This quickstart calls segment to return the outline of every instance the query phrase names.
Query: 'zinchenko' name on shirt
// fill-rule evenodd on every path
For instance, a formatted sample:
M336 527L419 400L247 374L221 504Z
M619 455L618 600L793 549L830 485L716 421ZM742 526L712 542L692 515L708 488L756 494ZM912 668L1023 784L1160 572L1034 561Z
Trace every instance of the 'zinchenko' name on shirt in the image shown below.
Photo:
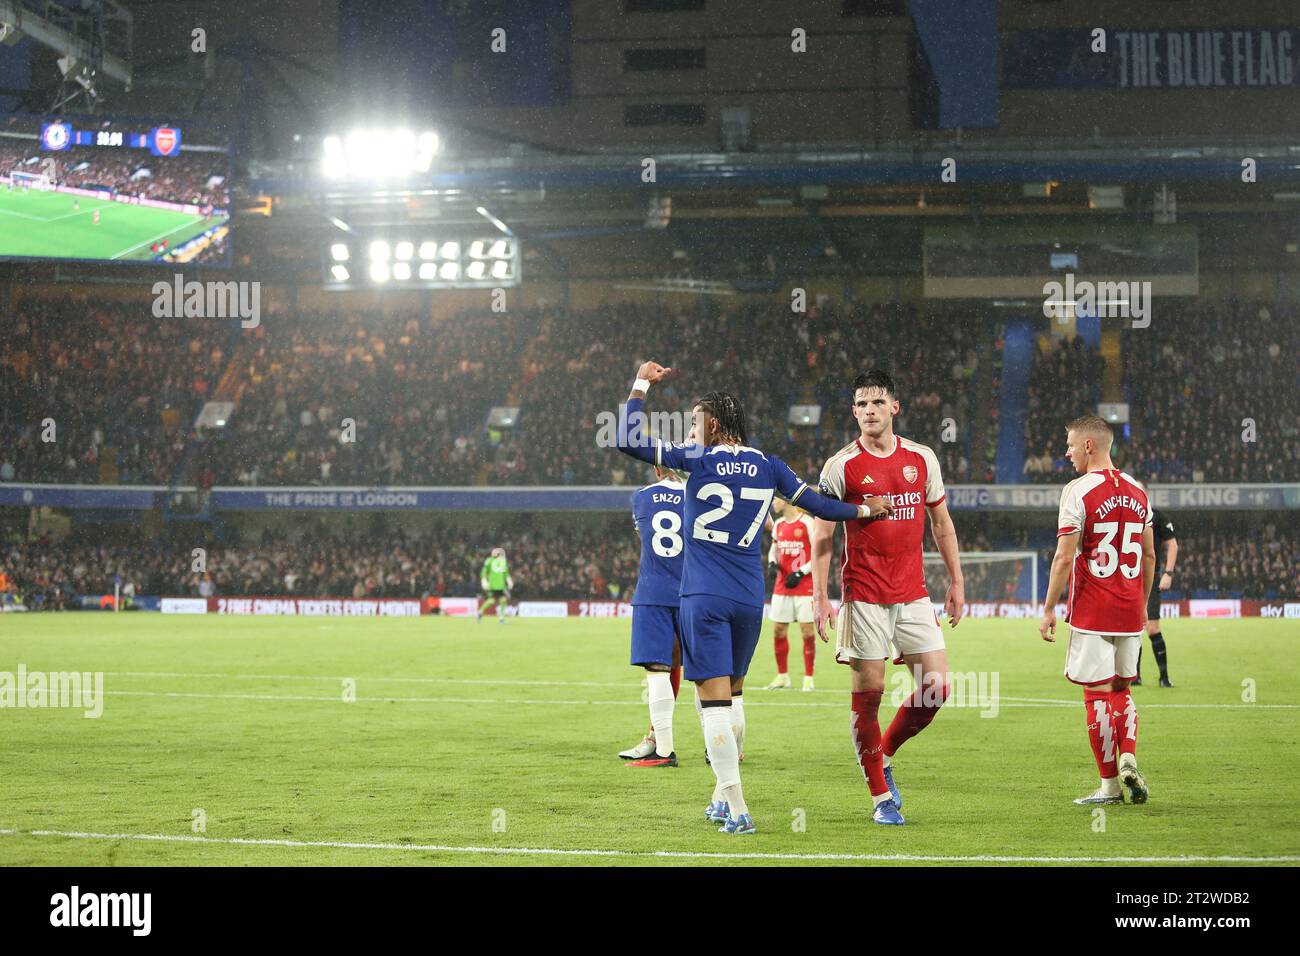
M1142 502L1127 495L1115 495L1105 500L1097 507L1095 514L1098 519L1103 518L1113 510L1117 508L1126 507L1133 511L1145 521L1146 515L1146 507Z

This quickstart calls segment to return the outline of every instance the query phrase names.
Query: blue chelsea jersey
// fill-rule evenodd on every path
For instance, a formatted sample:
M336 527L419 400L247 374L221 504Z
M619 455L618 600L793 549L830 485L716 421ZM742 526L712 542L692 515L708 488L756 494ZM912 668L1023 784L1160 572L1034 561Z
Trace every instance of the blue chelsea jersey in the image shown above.
M685 486L679 481L668 478L634 492L632 509L635 526L640 535L641 553L636 589L631 604L636 605L656 605L677 607L684 560L683 513Z
M687 471L682 533L690 539L682 574L681 595L708 594L754 605L764 604L765 588L761 551L763 526L775 494L794 502L811 491L786 463L749 446L717 445L704 449L699 446L658 444L662 466Z

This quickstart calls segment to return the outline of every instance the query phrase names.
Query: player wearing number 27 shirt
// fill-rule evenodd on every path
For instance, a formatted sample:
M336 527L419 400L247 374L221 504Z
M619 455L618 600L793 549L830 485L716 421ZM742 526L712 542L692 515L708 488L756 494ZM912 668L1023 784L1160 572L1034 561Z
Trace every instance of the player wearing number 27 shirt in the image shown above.
M1081 475L1063 489L1058 520L1058 546L1052 566L1040 629L1043 640L1054 641L1055 608L1068 579L1069 589L1066 618L1070 628L1064 676L1083 687L1088 732L1102 784L1095 793L1074 801L1081 804L1123 803L1122 783L1129 788L1133 803L1146 803L1149 791L1136 763L1137 711L1128 686L1136 672L1155 566L1151 508L1145 491L1132 477L1116 469L1109 456L1113 436L1108 424L1098 416L1083 416L1067 426L1067 455Z
M648 437L643 399L652 385L672 372L654 362L645 362L620 413L617 447L624 453L659 467L686 473L682 528L684 547L679 613L684 677L697 685L707 754L716 779L713 797L704 814L709 821L724 823L721 831L742 836L756 831L741 789L733 698L741 690L761 629L765 589L760 534L775 494L821 517L836 522L883 513L889 507L882 503L853 505L825 498L802 481L784 462L747 445L745 416L739 401L728 392L714 391L693 404L690 440L682 445Z

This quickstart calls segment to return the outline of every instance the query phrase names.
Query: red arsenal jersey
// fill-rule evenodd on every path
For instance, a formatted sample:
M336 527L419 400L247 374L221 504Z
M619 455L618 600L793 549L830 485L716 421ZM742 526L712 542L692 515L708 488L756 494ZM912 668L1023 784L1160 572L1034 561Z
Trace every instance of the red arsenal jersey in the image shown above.
M1081 531L1080 546L1072 565L1066 619L1075 630L1108 635L1138 635L1145 629L1146 603L1142 580L1143 533L1152 521L1147 495L1130 476L1117 470L1091 471L1068 484L1062 492L1058 524L1058 536Z
M906 603L928 597L922 566L923 539L926 525L925 508L943 502L945 494L937 459L930 447L896 436L894 450L883 457L867 450L859 439L827 460L821 475L820 492L851 504L860 504L869 496L889 497L895 512L885 519L853 519L845 523L846 541L842 567L842 591L844 600L883 604Z
M813 521L809 515L803 514L796 518L780 517L774 522L772 547L769 553L769 561L779 561L779 569L773 594L780 595L810 596L814 593L811 574L812 549L811 544ZM796 571L802 571L806 575L794 589L787 589L784 583L786 576Z

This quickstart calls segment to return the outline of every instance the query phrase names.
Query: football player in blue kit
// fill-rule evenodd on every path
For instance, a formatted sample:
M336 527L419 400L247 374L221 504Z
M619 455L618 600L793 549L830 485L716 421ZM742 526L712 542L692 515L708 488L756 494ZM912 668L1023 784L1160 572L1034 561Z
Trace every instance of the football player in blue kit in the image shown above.
M741 788L738 747L732 721L732 694L740 691L761 631L765 592L761 532L775 494L816 516L831 521L878 518L893 511L887 499L872 497L857 506L824 497L800 479L786 463L747 445L745 414L735 396L720 390L701 397L693 407L693 426L687 444L669 443L647 436L644 398L651 385L664 379L673 371L654 362L643 363L626 403L621 407L617 443L619 451L661 468L670 468L686 474L682 526L684 553L680 591L679 622L685 679L696 682L707 754L717 782L705 818L722 825L720 832L749 835L757 831Z
M636 588L633 596L631 665L645 668L651 729L639 745L618 754L635 767L678 767L673 738L673 712L680 675L678 605L683 558L682 515L685 487L681 477L667 469L655 467L656 482L633 493L633 523L640 540L641 552Z

